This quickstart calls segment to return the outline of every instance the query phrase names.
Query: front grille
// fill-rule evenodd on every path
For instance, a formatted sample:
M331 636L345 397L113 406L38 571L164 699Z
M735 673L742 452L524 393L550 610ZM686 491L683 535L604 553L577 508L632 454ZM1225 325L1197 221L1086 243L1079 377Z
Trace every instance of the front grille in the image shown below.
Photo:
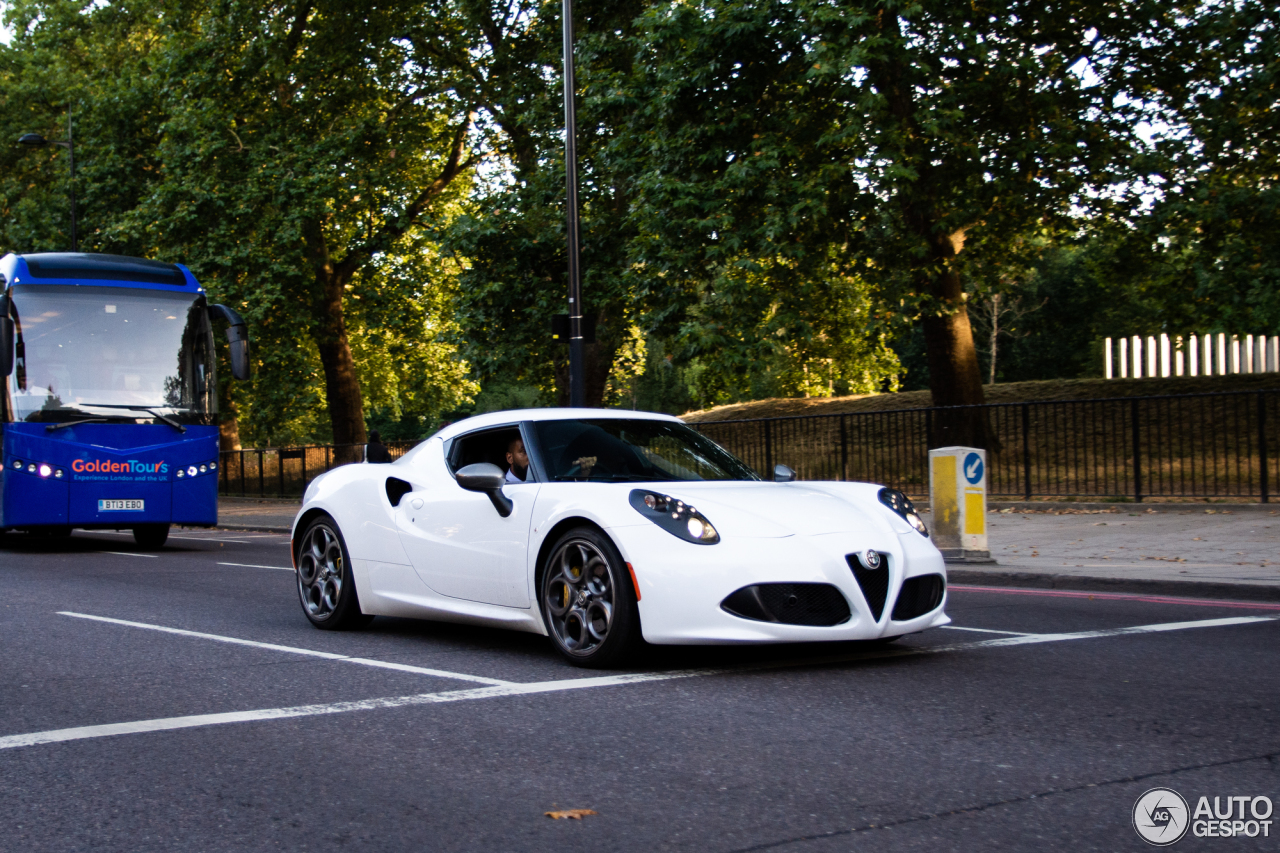
M904 582L891 615L892 620L904 621L923 615L937 608L941 603L946 582L940 574L930 574L909 578Z
M888 557L883 556L879 569L870 569L863 565L857 554L849 554L846 559L857 581L875 622L879 621L884 608L888 592L890 575Z
M847 600L835 586L821 583L774 583L754 585L742 588L727 597L721 604L722 609L736 616L757 621L810 626L832 626L847 621L851 615Z

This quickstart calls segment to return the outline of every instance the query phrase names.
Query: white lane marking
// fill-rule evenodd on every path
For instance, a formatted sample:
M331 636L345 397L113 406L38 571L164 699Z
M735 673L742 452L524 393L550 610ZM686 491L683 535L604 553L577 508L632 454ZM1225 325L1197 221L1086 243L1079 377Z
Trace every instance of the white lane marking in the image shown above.
M225 724L324 715L360 711L544 693L720 674L724 670L690 670L677 672L644 673L521 684L511 683L499 686L334 703L159 719L72 728L0 737L0 749L12 748L67 741Z
M127 552L101 551L100 553L134 557L157 558L159 555Z
M512 682L467 674L414 666L381 660L352 657L344 655L191 631L149 624L72 612L60 611L59 615L88 620L231 644L319 658L371 667L500 686L508 685Z
M952 630L956 630L1016 636L1033 636L1025 632L1015 632L990 629L985 629L952 625L944 625L939 627Z
M181 539L199 541L234 542L240 544L250 544L249 539L232 539L226 538L194 536L170 533L168 539ZM132 532L126 531L93 530L84 532L96 535L107 535L132 536Z
M1104 637L1249 624L1280 620L1280 616L1259 616L1160 624L1066 634L1033 635L988 640L938 647L891 649L848 655L837 655L805 660L783 661L745 667L641 673L529 683L506 683L490 687L335 703L156 719L61 729L0 737L0 749L16 748L50 743L226 724L322 715L573 690L796 667L935 654L946 652ZM81 617L113 622L121 621L94 617ZM122 624L152 627L128 622ZM161 629L187 635L174 629ZM327 657L341 657L312 652Z
M218 562L217 565L266 569L272 569L292 572L296 571L291 567L274 566L251 564L244 564L229 562Z

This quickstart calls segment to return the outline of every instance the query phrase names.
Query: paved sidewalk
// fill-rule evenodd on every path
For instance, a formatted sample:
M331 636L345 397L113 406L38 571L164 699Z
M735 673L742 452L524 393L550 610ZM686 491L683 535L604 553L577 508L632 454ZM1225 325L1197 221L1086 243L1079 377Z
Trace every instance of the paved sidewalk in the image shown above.
M988 517L990 550L997 563L989 565L955 565L948 569L953 583L1042 587L1254 599L1280 600L1280 506L1160 504L1146 507L1050 504L1031 510L1020 504L991 511ZM288 532L301 502L294 500L243 498L219 498L219 527L230 529Z
M219 497L218 506L218 527L235 530L257 530L273 532L290 532L293 521L301 505L301 499L291 500L226 497Z
M956 566L948 571L953 582L1065 588L1155 592L1280 600L1280 509L1264 505L1217 506L1164 504L1156 506L1095 509L995 510L988 515L989 548L996 564Z

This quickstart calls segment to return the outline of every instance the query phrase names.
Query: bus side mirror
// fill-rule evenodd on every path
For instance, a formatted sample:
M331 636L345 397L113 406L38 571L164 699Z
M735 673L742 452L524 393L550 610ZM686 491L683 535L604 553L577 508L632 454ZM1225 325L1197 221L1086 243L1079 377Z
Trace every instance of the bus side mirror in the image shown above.
M0 317L0 377L7 377L13 370L15 326L13 319L7 317Z
M211 319L222 319L228 323L227 336L229 344L229 354L233 378L246 381L249 377L249 344L246 323L238 313L224 305L216 304L208 307L208 311Z

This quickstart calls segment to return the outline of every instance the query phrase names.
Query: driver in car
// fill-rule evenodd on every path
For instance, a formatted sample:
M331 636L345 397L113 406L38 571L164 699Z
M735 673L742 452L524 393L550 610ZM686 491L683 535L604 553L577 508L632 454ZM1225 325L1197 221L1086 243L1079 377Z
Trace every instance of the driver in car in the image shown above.
M506 455L506 460L509 466L504 479L505 484L525 484L528 471L529 460L522 439L517 437L509 443Z

